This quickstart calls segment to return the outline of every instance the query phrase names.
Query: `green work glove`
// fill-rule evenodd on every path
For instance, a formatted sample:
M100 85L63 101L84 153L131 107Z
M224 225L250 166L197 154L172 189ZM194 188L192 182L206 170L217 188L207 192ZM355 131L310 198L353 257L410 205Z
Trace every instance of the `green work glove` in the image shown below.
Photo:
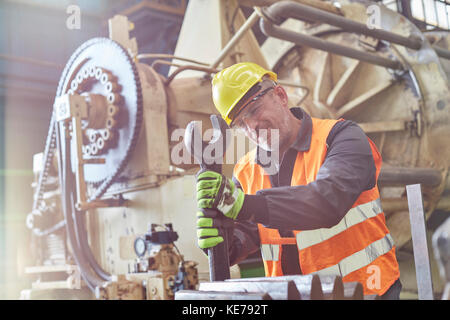
M240 188L236 187L235 183L221 174L211 171L202 171L197 176L197 202L198 208L210 208L219 210L222 214L231 219L235 220L243 206L244 198L244 193Z
M224 241L224 238L220 235L218 226L215 224L215 220L210 217L205 217L204 213L198 210L197 215L197 228L198 246L202 249L207 249L215 246L220 243Z

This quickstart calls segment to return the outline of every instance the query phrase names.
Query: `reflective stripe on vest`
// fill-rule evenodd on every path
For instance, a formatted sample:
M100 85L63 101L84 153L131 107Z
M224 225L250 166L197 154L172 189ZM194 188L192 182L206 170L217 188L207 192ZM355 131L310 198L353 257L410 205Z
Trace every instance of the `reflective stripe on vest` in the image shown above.
M357 206L349 210L342 220L336 225L330 228L322 228L314 230L300 231L296 236L298 249L301 250L325 241L338 234L344 231L348 228L375 216L383 212L381 206L381 202L379 198L377 199Z
M343 259L337 264L332 266L312 273L313 274L317 274L322 276L331 275L339 275L344 277L352 272L362 268L372 263L376 259L381 256L387 253L393 248L394 242L390 234L387 234L386 236L376 241L375 241L365 248Z
M280 246L275 244L276 245L270 244L261 244L261 251L263 260L268 261L278 261L279 259Z

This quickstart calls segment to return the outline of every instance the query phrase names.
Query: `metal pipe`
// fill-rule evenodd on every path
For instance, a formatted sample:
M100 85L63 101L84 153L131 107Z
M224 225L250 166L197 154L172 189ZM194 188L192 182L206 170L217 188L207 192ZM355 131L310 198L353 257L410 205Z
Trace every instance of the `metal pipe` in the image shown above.
M378 183L385 185L399 185L420 184L431 187L435 187L439 186L442 180L442 173L438 170L430 168L410 168L392 167L382 168L379 176Z
M181 72L187 70L191 70L202 71L210 74L219 72L220 71L214 68L204 67L189 65L184 65L186 66L182 66L177 69L168 77L164 83L165 85L169 85L171 82L175 77L177 75Z
M407 198L381 198L381 204L384 212L389 213L399 211L407 211L408 207ZM450 197L444 196L439 199L436 205L435 210L442 210L446 211L450 210ZM429 209L430 203L427 199L424 199L424 206L427 211Z
M197 64L207 66L209 66L209 64L186 58L176 56L169 54L140 54L136 56L139 59L143 59L160 58L164 58L183 61Z
M417 50L421 48L423 41L417 36L412 36L406 37L381 29L370 29L364 24L357 22L351 20L334 13L328 12L320 8L315 8L310 5L306 5L290 1L284 1L273 4L263 12L271 19L280 23L285 18L293 18L305 21L309 21L313 20L338 27L345 31L362 34L375 38L404 46L408 48ZM433 48L439 57L447 59L450 59L450 51L433 45Z
M362 34L381 40L383 40L417 50L422 46L422 40L419 38L414 36L406 37L381 29L370 29L364 24L342 17L338 15L314 8L313 7L290 1L281 1L283 2L278 2L266 9L265 12L269 17L281 23L282 19L292 18L300 20L312 20L335 26L341 28L345 31Z
M180 67L184 66L177 63L174 63L169 61L158 59L157 59L153 61L151 65L152 68L155 68L156 66L161 64L166 65L178 67Z
M122 207L126 207L128 204L128 200L126 200L122 198L108 198L110 199L95 200L87 202L80 203L76 205L77 210L83 211L88 210L100 208Z
M260 21L261 30L265 35L296 43L296 44L308 46L313 48L344 56L363 61L395 70L402 70L403 68L401 62L381 57L371 53L364 52L357 50L315 37L292 31L275 26L270 22L262 18Z
M303 89L309 93L309 88L298 83L279 79L278 81L277 79L277 83L283 86L286 86L299 88Z
M437 46L432 46L432 47L435 51L439 57L447 59L450 59L450 51Z
M313 0L293 0L298 3L302 3L309 6L314 7L318 9L330 12L337 14L340 14L339 8L335 6L331 3L321 1ZM266 7L272 5L278 1L279 0L238 0L239 4L239 5L247 7L255 7L253 6L262 7Z
M230 40L222 50L218 57L217 58L210 66L210 68L215 69L222 61L245 34L258 20L259 18L258 12L254 11L241 27Z

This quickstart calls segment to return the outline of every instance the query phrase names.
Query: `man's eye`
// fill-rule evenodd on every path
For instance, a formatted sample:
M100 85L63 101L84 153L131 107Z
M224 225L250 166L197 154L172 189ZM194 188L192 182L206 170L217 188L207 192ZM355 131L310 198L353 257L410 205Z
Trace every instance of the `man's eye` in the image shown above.
M252 115L256 114L256 112L260 109L260 105L257 106L252 109L254 110L251 110L250 115Z

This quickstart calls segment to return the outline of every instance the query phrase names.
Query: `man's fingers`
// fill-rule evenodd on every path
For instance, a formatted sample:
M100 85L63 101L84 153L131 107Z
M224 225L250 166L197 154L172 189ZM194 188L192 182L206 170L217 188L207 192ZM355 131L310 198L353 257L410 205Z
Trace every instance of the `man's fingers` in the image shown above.
M214 226L214 222L212 218L198 218L197 221L197 228L210 228Z
M215 198L215 194L214 190L210 189L203 189L205 190L201 190L197 191L197 199L198 201L204 199L210 199L214 200Z
M197 229L197 234L198 238L211 237L218 236L219 234L219 230L216 228L200 228L202 229Z
M198 200L197 204L198 208L202 208L204 209L208 208L212 208L214 203L214 199L209 199L205 198L207 199L202 199Z
M218 228L223 227L227 228L232 226L234 222L233 220L224 216L220 213L220 218L218 218L214 216L213 217L206 215L203 214L203 212L199 212L201 213L197 213L197 227L200 228L212 228L210 227Z
M197 181L196 188L197 186L197 191L199 191L203 189L211 189L215 190L215 189L219 188L220 184L220 180L216 179L212 180L201 180Z
M207 170L209 171L205 171L197 175L197 180L201 180L203 179L207 180L212 179L221 179L222 177L222 175L213 171Z
M219 236L217 237L212 237L198 240L198 245L201 249L205 249L213 247L220 243L224 241L223 237Z
M201 211L197 211L197 214L196 214L198 218L200 217L204 217L205 216L203 212Z

